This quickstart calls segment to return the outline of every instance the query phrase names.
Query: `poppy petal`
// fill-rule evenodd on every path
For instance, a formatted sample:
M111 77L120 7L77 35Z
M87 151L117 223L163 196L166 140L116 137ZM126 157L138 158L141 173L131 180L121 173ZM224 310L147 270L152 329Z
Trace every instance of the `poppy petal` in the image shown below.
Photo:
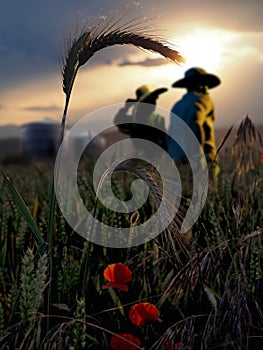
M113 336L110 341L110 345L113 350L135 350L138 348L130 343L131 342L133 343L138 346L142 345L141 344L140 339L136 337L131 334L120 334L122 333L118 334L118 335L128 340L129 342L126 341L117 336Z
M152 304L150 303L139 303L132 306L129 312L129 317L131 322L139 327L143 326L147 323L156 321L161 322L163 321L158 317L159 310Z
M125 264L121 263L116 263L114 264L110 264L104 271L104 278L111 282L120 282L125 284L131 281L132 277L132 274L129 268Z
M109 283L103 286L102 289L115 288L117 288L126 292L128 292L128 286L122 283L118 282L112 282L110 283Z

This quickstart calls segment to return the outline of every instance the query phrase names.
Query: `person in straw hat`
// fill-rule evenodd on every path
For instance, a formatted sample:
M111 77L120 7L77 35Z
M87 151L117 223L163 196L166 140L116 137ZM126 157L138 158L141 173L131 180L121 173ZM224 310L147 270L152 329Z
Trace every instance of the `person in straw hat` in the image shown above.
M171 87L178 88L185 88L188 90L177 103L175 103L171 110L169 130L171 136L176 135L176 119L175 115L181 118L191 129L197 138L205 155L207 162L211 164L211 174L212 178L216 178L219 172L219 167L216 161L216 148L214 128L215 112L213 100L209 94L209 90L218 86L221 82L219 78L216 75L208 73L203 69L199 67L194 67L187 70L183 78L173 83ZM187 163L186 156L184 152L172 138L168 138L168 153L176 162Z
M129 134L131 138L141 138L153 142L167 151L167 146L165 128L165 122L164 117L156 113L155 110L159 95L167 91L167 88L154 88L149 85L145 84L137 88L135 92L137 98L128 98L125 103L124 107L119 110L114 119L114 123L118 126L119 130L124 133ZM132 108L132 111L129 115L128 111Z

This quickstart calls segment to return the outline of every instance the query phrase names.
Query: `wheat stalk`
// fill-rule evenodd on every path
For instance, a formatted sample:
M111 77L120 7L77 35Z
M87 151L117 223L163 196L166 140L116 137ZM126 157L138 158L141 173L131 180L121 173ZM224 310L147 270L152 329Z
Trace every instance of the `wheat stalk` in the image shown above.
M42 297L45 285L47 274L47 256L43 255L38 261L35 270L35 256L32 250L28 248L22 260L21 279L20 286L21 290L20 301L20 315L22 320L26 322L27 331L33 322L35 314L40 307L42 302Z
M89 59L97 52L107 47L117 45L132 45L145 50L158 53L167 58L177 63L183 63L184 59L177 51L169 47L164 43L142 34L138 34L127 31L122 31L121 28L108 33L104 31L97 36L93 36L92 32L83 32L80 37L74 40L65 60L62 73L63 77L63 90L66 95L70 94L74 81L77 72L80 67L86 64Z
M87 336L86 332L85 315L85 301L82 297L80 300L77 300L77 308L75 312L75 318L81 322L76 322L73 327L74 343L76 349L85 349L86 347L86 340Z
M99 17L92 22L87 24L84 29L78 32L78 25L72 39L70 39L68 45L65 45L65 54L62 60L61 68L63 89L66 97L61 123L61 142L63 141L68 107L71 93L77 73L80 67L86 64L91 57L97 52L107 47L115 45L132 45L145 50L158 53L167 58L179 64L184 62L184 59L179 52L169 47L168 43L161 39L150 34L145 34L144 29L145 20L141 21L136 19L128 20L124 24L125 15L124 13L119 16ZM53 243L53 224L56 206L54 186L53 180L50 201L50 206L48 222L48 243L52 255ZM49 287L48 308L50 308L51 292L51 287ZM52 275L52 258L50 258L50 275Z
M141 26L146 20L139 22L135 19L127 22L128 23L120 24L121 18L114 18L114 16L107 21L105 21L100 17L92 24L88 24L78 35L76 30L72 40L70 38L68 45L66 45L64 58L62 58L62 64L61 68L62 76L63 90L66 96L66 101L63 115L62 124L64 127L68 105L71 93L77 73L80 67L86 64L93 55L104 48L116 45L131 45L151 52L155 52L172 61L178 64L185 62L185 60L178 51L170 47L168 42L156 36L144 32L145 28Z
M236 133L233 146L233 153L237 153L236 154L238 158L237 163L237 173L239 177L245 174L249 171L255 168L254 160L253 155L257 147L262 148L262 141L261 136L251 118L247 115L241 122Z
M162 202L164 193L163 192L163 186L162 179L158 176L158 172L152 166L145 163L141 164L135 160L131 159L121 162L113 171L126 171L145 181L149 188L156 204L156 207L159 207ZM180 224L182 223L184 215L184 209L180 205L175 216L172 221L168 214L163 210L159 218L161 222L165 225L165 223L170 222L168 226L164 231L165 239L167 239L178 259L180 260L177 254L177 250L174 244L176 240L177 245L182 251L186 251L186 247L188 242L187 238L182 234L180 232ZM167 198L165 203L167 207L171 206L169 199L169 197L174 195L165 193ZM113 169L109 169L109 173L110 171Z

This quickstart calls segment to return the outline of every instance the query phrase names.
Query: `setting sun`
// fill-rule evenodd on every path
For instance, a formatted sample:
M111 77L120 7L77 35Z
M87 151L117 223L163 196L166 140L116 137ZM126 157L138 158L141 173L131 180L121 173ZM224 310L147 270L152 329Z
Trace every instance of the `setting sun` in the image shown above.
M223 38L222 33L219 33L215 30L203 30L199 29L201 30L196 30L182 38L180 48L183 55L186 59L186 67L198 66L202 67L207 70L212 71L219 69L223 66L222 58L223 44Z

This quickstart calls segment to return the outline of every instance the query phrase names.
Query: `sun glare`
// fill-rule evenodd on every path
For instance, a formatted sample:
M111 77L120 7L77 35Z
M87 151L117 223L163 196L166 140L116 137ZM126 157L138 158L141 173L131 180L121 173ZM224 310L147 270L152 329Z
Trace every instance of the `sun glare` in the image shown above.
M184 36L180 42L180 51L186 59L186 66L188 67L199 66L205 69L210 71L214 71L222 68L223 64L222 59L222 48L223 50L222 36L215 30L196 30Z

